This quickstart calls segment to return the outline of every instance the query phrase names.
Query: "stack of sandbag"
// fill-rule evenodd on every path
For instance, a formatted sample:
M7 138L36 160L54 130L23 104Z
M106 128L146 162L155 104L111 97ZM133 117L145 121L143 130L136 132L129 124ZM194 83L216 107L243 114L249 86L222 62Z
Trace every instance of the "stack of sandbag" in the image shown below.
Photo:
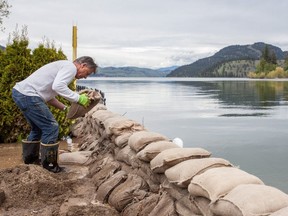
M124 216L142 215L159 216L165 215L196 216L252 216L256 215L261 216L271 215L276 216L287 215L288 203L288 198L286 194L275 188L267 186L258 178L234 166L228 161L222 158L212 157L210 152L202 148L181 148L164 135L149 131L141 125L123 116L102 108L98 109L97 105L81 119L76 128L78 134L83 135L82 139L84 152L91 151L91 156L95 156L95 150L97 150L97 156L89 166L89 176L94 184L96 193L95 197L98 201L109 204L119 211ZM85 125L78 126L84 122Z

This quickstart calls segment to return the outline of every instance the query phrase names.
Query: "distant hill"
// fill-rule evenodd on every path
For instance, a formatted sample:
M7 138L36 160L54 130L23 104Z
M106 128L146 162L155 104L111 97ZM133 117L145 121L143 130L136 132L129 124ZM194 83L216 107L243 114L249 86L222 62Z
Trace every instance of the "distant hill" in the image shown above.
M155 69L144 68L132 67L107 67L99 68L97 73L95 75L91 75L91 76L102 77L166 77L170 72L176 68L178 67L174 66L172 67L163 68Z
M0 50L5 50L5 47L0 45Z
M206 58L200 59L193 63L188 65L178 67L166 76L171 77L234 77L246 77L247 73L251 71L255 70L256 65L259 60L266 45L265 43L259 42L251 45L234 45L223 48L212 56ZM269 44L268 43L269 50L274 52L278 60L283 60L287 54L287 52L283 52L280 48Z

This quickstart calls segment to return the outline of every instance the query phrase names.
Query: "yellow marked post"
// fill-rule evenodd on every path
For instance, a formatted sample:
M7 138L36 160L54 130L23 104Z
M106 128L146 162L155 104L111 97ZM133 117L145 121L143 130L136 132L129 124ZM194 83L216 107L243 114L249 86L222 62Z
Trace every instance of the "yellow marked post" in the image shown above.
M73 57L73 62L77 57L77 26L73 26L72 31L72 42L73 54L72 59ZM73 82L73 87L75 91L76 89L76 78Z

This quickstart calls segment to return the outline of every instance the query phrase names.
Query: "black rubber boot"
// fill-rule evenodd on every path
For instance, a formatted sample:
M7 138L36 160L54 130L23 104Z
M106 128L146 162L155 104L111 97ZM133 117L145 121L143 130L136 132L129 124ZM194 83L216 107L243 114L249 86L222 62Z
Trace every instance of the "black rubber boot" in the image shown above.
M45 144L41 143L41 163L43 167L44 168L51 172L57 173L62 171L63 170L58 164L58 153L59 143L47 144Z
M39 155L40 141L28 141L25 139L23 140L22 141L22 157L25 164L40 164Z

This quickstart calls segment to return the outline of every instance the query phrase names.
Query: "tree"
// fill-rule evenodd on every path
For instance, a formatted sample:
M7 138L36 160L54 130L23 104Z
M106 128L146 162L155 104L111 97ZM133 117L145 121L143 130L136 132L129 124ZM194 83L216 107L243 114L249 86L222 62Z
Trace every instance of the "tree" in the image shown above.
M284 70L287 71L288 71L288 54L285 59L284 66Z
M2 27L3 21L3 17L8 17L8 16L10 13L9 9L11 6L9 5L7 0L0 0L0 30L2 31L6 28Z
M276 56L274 52L271 52L267 44L262 52L262 56L261 56L259 64L256 67L256 73L261 74L259 73L264 73L266 74L271 71L275 70L275 69L277 66L277 61Z
M1 73L0 82L0 108L0 132L1 130L0 138L0 142L6 142L13 141L17 140L17 136L23 131L28 131L29 127L25 120L12 99L11 94L12 89L15 83L23 79L23 77L27 77L31 72L31 51L28 47L27 28L23 28L22 32L20 34L17 29L13 34L13 39L12 43L7 45L5 51L2 51L0 64L1 68L0 69Z
M17 28L13 34L13 38L11 43L7 45L5 50L0 52L0 108L0 142L14 142L22 139L26 137L30 131L30 127L25 119L23 115L14 102L12 98L12 89L16 82L18 82L26 78L34 71L45 64L56 60L67 59L62 50L57 50L52 43L47 42L46 44L42 43L37 48L32 51L28 48L29 43L27 29L25 26L19 34ZM52 112L59 123L60 127L60 132L59 137L68 134L71 121L66 120L65 113L52 108ZM61 99L66 105L69 103Z

